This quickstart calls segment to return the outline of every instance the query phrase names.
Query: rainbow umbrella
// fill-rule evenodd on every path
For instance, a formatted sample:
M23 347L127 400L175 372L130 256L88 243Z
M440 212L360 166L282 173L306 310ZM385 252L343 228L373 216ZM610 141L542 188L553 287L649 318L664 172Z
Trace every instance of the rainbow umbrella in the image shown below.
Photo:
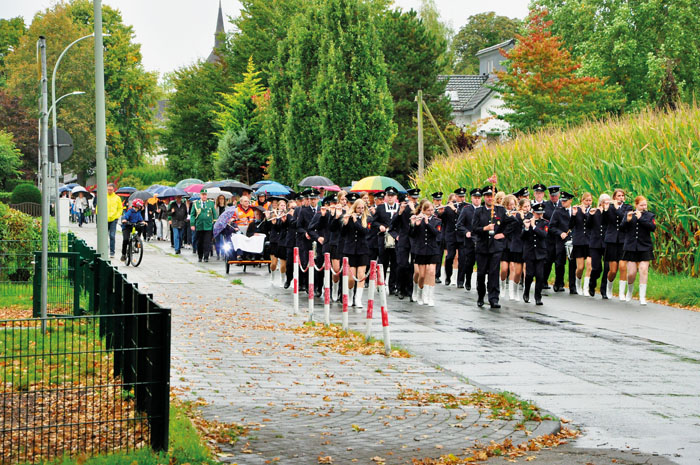
M375 193L383 191L388 187L393 186L401 193L405 193L406 191L402 185L393 179L385 176L370 176L362 179L354 184L351 189L351 192L362 192Z

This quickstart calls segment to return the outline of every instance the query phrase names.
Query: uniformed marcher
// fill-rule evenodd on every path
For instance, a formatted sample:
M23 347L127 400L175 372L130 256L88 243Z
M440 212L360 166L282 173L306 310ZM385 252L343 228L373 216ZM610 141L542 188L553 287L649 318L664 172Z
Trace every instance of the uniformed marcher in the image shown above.
M312 247L311 237L308 230L312 219L314 215L314 210L311 204L311 198L315 195L318 200L318 192L311 189L307 189L301 193L301 207L296 209L294 217L294 222L296 226L296 246L299 250L299 257L301 269L299 271L299 288L300 292L306 292L308 283L308 273L304 271L308 264L308 254Z
M445 271L445 285L450 286L452 282L453 268L454 260L457 254L457 229L458 211L457 194L453 193L449 195L447 204L437 213L442 222L442 236L443 248L446 252L444 263ZM440 268L440 264L436 270L436 276Z
M556 293L565 291L564 284L564 275L566 267L567 255L567 243L570 239L570 235L571 215L572 211L571 202L574 196L568 192L562 191L560 206L557 207L552 215L549 226L549 234L555 238L555 279L553 289ZM575 275L575 265L570 264L569 277L569 286L571 294L577 294L576 290Z
M442 219L443 207L442 203L443 197L443 193L439 191L431 194L432 201L435 212L438 218ZM438 285L442 282L440 278L441 278L442 259L443 259L445 247L444 238L444 234L441 234L440 244L438 244L442 251L440 259L440 263L436 265L435 276L435 281Z
M476 237L473 233L472 224L475 210L481 206L482 194L480 188L474 188L470 192L471 203L465 204L460 208L458 207L458 216L456 224L456 231L455 235L458 249L458 263L457 286L461 288L463 285L467 292L471 290L472 277L473 273L474 265L476 261L475 241Z
M409 189L405 200L401 202L398 213L393 217L390 232L396 241L396 255L398 275L397 286L398 297L401 299L406 296L412 296L413 286L413 272L411 260L411 242L409 234L410 226L410 219L416 207L416 201L420 194L420 189Z
M637 196L634 201L635 211L627 211L622 228L627 232L624 245L623 258L627 263L627 273L628 290L626 300L631 301L637 270L640 274L639 297L640 305L647 305L646 296L649 262L654 259L652 235L656 228L655 215L648 211L647 199L642 196Z
M330 246L328 242L330 221L330 213L328 208L336 196L332 195L325 198L313 208L314 214L309 226L308 233L315 248L315 265L316 269L314 273L315 297L321 297L323 289L322 282L323 284L324 271L323 267L324 263L324 253L329 252Z
M494 204L494 190L491 186L487 186L482 189L484 204L475 211L472 223L472 231L476 238L477 288L477 305L481 308L484 304L484 298L487 291L486 279L488 275L488 298L491 308L500 308L499 299L500 292L499 285L499 274L501 255L505 247L505 231L511 219L506 215L506 208Z
M397 201L398 191L395 187L390 186L385 189L384 196L384 202L375 208L374 219L371 226L378 228L377 241L379 252L379 261L383 266L386 280L386 273L390 271L388 285L390 295L397 293L399 271L398 270L396 250L396 242L394 236L388 233L393 219L398 213L399 209L399 205ZM403 298L403 294L398 297Z
M609 271L607 277L607 294L609 298L613 296L612 289L615 278L619 269L620 273L619 282L619 296L620 300L625 300L626 282L627 275L626 266L626 262L623 258L623 249L626 233L620 229L624 218L627 213L633 209L630 205L625 203L625 194L624 190L619 188L614 190L612 197L612 201L609 205L603 216L603 220L606 225L606 231L605 244L606 248L605 255L605 260L609 267Z
M379 243L379 225L374 221L372 221L369 234L367 238L370 251L369 256L370 263L372 260L378 261L380 256ZM384 192L379 192L374 194L373 199L373 205L368 205L369 209L369 215L375 218L377 209L384 201ZM366 280L365 285L367 286L368 282Z
M423 200L412 216L409 234L413 239L411 251L414 258L414 275L418 275L417 280L414 284L412 300L416 301L420 305L424 304L434 307L435 269L442 255L442 249L440 245L440 237L441 221L435 214L435 206L429 200Z
M372 219L368 215L368 209L364 200L358 198L352 205L343 218L343 230L346 231L346 239L344 243L343 252L348 259L351 275L349 278L349 294L352 299L352 305L359 308L363 308L362 297L364 287L365 273L366 269L369 264L369 248L367 242L367 237ZM354 298L352 291L355 288Z
M301 194L291 194L289 198L286 222L287 226L286 238L285 246L287 254L286 265L286 280L284 286L285 290L289 287L293 280L293 274L294 266L298 266L294 262L294 249L296 246L296 224L295 217L299 208L297 202L297 201L301 201Z
M194 202L190 214L190 223L192 231L195 231L197 235L197 246L198 262L208 262L209 256L211 252L212 244L212 234L214 222L218 217L215 206L213 201L207 199L207 192L204 188L200 193L200 199Z
M586 269L586 273L590 276L590 257L589 246L591 229L589 223L589 214L592 202L592 194L587 192L581 195L581 204L577 206L572 207L571 230L572 249L571 254L571 261L575 263L575 272L576 276L575 283L577 293L584 296L589 286L589 278L583 278L584 268Z
M559 195L560 197L560 186L556 185L552 185L547 188L549 192L549 200L545 201L545 209L544 218L550 222L555 209L560 205ZM553 233L550 231L547 245L548 257L544 268L545 277L548 281L556 256L556 240ZM549 286L546 282L544 289L549 289Z
M607 194L601 194L596 208L592 208L589 212L589 226L590 230L589 241L589 253L591 261L591 272L589 286L585 291L592 297L594 297L598 279L601 278L600 292L603 299L608 299L606 282L607 276L607 266L603 265L604 261L605 243L605 225L603 221L603 212L607 209L610 202L610 196Z
M526 265L525 282L523 298L524 302L528 303L530 299L530 292L533 279L535 280L535 301L536 305L542 305L542 291L545 282L544 271L544 264L547 258L547 244L548 226L549 222L543 218L545 207L544 203L540 202L532 206L533 217L524 219L522 235L523 241L523 255Z
M531 206L533 206L540 203L544 203L544 192L547 190L544 184L538 183L534 185L533 184L532 189L534 193L534 199L531 200Z

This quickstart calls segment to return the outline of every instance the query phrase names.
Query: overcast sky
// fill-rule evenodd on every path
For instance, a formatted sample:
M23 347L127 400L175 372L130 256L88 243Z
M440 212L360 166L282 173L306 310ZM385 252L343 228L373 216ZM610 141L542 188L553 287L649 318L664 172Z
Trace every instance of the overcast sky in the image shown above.
M136 41L142 45L143 63L146 69L163 73L194 62L198 59L207 57L213 46L218 6L219 0L103 0L103 3L121 10L125 22L133 26L136 36ZM494 11L500 15L522 18L526 16L529 0L435 0L443 20L449 23L457 31L470 15L481 12ZM22 15L28 25L37 11L42 10L55 4L57 0L0 0L0 18L9 18ZM237 16L241 4L235 0L221 0L227 32L231 27L227 20L229 16ZM421 0L394 0L396 5L404 9L417 8Z

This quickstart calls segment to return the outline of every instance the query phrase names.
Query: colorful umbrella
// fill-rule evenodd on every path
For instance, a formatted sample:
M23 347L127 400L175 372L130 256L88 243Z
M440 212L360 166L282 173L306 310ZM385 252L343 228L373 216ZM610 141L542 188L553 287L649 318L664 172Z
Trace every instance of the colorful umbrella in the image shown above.
M333 186L311 186L315 189L320 190L322 189L326 191L333 192L338 192L341 190L339 186L335 185L331 185Z
M175 187L183 189L191 185L196 184L202 184L205 182L204 181L194 178L189 178L179 181L175 186Z
M310 176L303 179L298 185L306 187L319 186L330 186L335 185L329 178L322 176Z
M193 184L183 188L184 191L190 193L200 193L203 187L203 184L199 183L200 184Z
M231 218L235 216L236 212L236 207L228 207L218 218L213 227L213 232L214 238L223 232Z
M392 186L396 188L400 192L405 193L406 191L400 183L391 178L383 176L370 176L360 180L351 187L351 192L361 192L376 193L385 190L387 187Z
M255 192L256 195L263 193L269 195L275 195L280 196L289 194L290 189L279 183L275 182L270 182L259 187Z

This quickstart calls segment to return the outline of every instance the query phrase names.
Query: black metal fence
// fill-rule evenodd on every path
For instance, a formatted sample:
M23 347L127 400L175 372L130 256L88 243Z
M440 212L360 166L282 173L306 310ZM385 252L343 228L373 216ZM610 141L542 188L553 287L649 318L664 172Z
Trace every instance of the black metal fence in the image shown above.
M35 217L40 217L42 213L41 212L41 204L37 203L29 202L24 202L16 204L10 204L9 207Z
M69 252L54 255L73 254L71 272L63 276L79 306L79 314L53 316L43 321L39 319L0 320L0 463L34 462L67 455L109 452L149 445L156 450L166 450L168 443L171 310L159 307L149 295L142 293L109 263L103 260L81 240L69 236Z

